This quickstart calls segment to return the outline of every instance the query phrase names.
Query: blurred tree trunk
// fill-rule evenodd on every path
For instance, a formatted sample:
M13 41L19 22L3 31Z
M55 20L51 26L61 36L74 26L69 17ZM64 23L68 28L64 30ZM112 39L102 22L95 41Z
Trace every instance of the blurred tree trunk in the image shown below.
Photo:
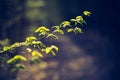
M0 0L0 40L3 39L7 38L11 40L11 43L14 43L16 41L20 41L22 40L24 36L23 37L24 33L22 32L24 32L24 28L25 24L24 23L25 19L24 17L25 7L24 2L25 4L25 0L14 0L16 1L10 0ZM9 70L11 69L8 69L6 64L4 63L0 65L0 80L14 80L16 76L16 73L13 73Z
M15 0L17 1L9 0L1 0L0 4L3 4L1 5L0 6L0 13L1 11L0 16L1 14L2 18L0 18L0 23L1 21L0 27L1 25L0 29L1 27L0 31L1 29L1 35L0 33L1 37L0 37L1 39L8 38L11 40L12 44L13 42L22 40L24 28L25 23L24 25L24 13L25 9L24 6L25 0Z

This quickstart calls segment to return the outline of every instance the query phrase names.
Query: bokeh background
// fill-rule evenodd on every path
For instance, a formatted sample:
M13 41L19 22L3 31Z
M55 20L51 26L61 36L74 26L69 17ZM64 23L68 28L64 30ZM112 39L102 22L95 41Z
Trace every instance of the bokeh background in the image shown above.
M24 41L25 37L32 35L35 29L36 28L42 25L50 27L54 25L59 25L62 21L66 20L70 20L70 19L82 14L83 11L86 10L90 11L93 14L88 18L86 18L87 24L87 26L82 27L84 34L74 36L73 34L62 36L61 35L59 40L52 42L60 47L60 50L58 54L57 52L57 56L48 56L43 59L41 63L41 65L37 66L35 65L31 66L26 63L28 70L26 71L19 71L17 74L11 75L7 69L3 70L1 67L0 72L0 80L13 80L14 77L17 77L18 80L119 80L119 65L118 67L119 61L119 55L120 57L119 50L119 26L120 22L119 7L119 1L117 0L0 0L0 46L6 45L7 44L11 44L17 41ZM28 56L30 55L26 55L24 56Z

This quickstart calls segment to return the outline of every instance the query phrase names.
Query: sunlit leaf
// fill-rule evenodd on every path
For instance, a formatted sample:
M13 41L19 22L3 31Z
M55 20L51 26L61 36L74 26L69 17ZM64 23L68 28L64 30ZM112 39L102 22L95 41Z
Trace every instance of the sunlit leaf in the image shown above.
M14 56L14 59L17 60L27 61L27 60L24 56L20 55L18 55Z
M46 32L42 32L38 34L40 35L38 36L44 36L48 33Z
M20 55L17 55L7 61L8 64L16 62L19 60L23 61L27 61L27 60L24 56Z
M31 55L32 53L32 57L33 56L43 57L43 55L39 52L35 50L33 51L32 51Z
M52 55L56 56L54 55L56 55L54 51L52 49L51 51Z
M25 49L29 52L32 52L32 49L28 48Z
M91 14L92 13L88 11L84 11L83 14L86 16L90 16Z
M39 36L45 36L50 30L51 29L44 27L46 26L41 26L35 30L35 33L39 33Z
M80 20L83 21L84 20L82 16L78 16L77 15L76 20Z
M57 52L59 50L57 46L53 45L52 44L51 48L56 50Z
M32 41L32 43L34 46L35 47L41 48L46 46L40 41Z
M35 46L42 43L41 41L32 41L32 44Z
M46 54L50 53L51 49L52 48L48 47L44 50L46 50Z
M53 34L48 34L47 38L59 39L57 38L59 37Z
M76 27L74 30L75 34L78 33L83 33L81 29L81 28Z
M52 32L55 33L64 34L64 31L59 29L56 30Z
M10 47L6 46L4 46L3 49L3 51L6 51L10 49Z
M11 60L10 58L7 62L7 64L14 63L15 61L13 58Z
M30 42L34 40L37 40L37 38L33 36L29 37L27 37L26 40L28 42Z
M19 45L21 44L17 42L13 44L9 47L13 48L21 46Z
M83 27L83 24L87 24L86 23L82 16L77 16L76 18L76 22L82 25Z
M76 20L77 19L72 19L69 21L75 22Z
M38 28L34 31L37 33L38 32L42 33L40 32L46 32L51 31L49 29L44 26L42 26Z
M60 24L61 26L62 27L71 26L70 22L69 21L65 21Z
M60 29L60 26L54 26L51 28Z
M68 33L73 31L73 29L68 29L67 31Z
M57 46L53 45L49 46L51 47L47 47L44 49L42 49L43 52L44 50L46 54L52 53L54 56L55 54L54 50L57 51L59 50Z

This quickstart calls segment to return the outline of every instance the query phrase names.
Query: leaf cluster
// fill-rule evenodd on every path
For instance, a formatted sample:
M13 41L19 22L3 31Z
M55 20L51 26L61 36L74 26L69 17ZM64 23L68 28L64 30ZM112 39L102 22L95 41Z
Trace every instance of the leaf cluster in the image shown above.
M79 27L77 26L84 26L82 25L87 24L83 17L86 16L90 16L91 14L92 13L88 11L84 11L83 14L84 15L78 16L76 18L69 20L71 21L66 21L60 22L62 23L56 26L52 26L50 29L44 26L41 26L39 27L34 31L37 36L33 35L34 36L29 36L25 38L25 41L21 42L16 42L13 44L9 46L3 46L3 48L0 52L0 54L3 54L5 52L11 53L10 52L15 50L17 48L24 47L27 52L31 54L31 59L29 60L30 64L40 63L40 59L45 56L42 55L45 53L47 55L51 53L51 54L55 56L56 54L54 53L58 52L59 48L55 45L48 46L41 41L41 39L46 38L51 40L54 39L59 39L59 37L55 34L65 35L63 34L72 32L76 34L79 33L83 33L82 29ZM16 69L12 71L14 71L18 69L23 69L24 67L24 65L20 64L20 63L24 61L28 61L27 58L21 55L17 55L13 56L10 60L9 58L6 63L9 64L16 63L15 68L13 69ZM32 45L34 48L31 48ZM37 49L34 49L35 47Z

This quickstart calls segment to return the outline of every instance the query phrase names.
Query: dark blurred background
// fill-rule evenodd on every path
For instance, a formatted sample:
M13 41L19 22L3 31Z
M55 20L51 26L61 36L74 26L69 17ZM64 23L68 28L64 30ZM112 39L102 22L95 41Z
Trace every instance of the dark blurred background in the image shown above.
M2 42L2 40L10 40L10 44L11 44L17 41L23 41L25 37L29 35L33 35L35 28L42 25L51 27L53 25L57 25L61 22L65 20L70 20L70 19L82 14L83 11L86 10L90 11L92 14L90 17L85 19L87 22L87 26L82 27L84 34L74 36L73 34L67 35L64 36L66 37L61 36L60 40L56 41L55 43L59 45L61 50L58 54L58 56L50 58L47 58L40 64L43 65L40 69L38 67L34 66L34 68L29 66L27 67L32 71L24 72L18 72L18 73L17 77L21 80L119 80L119 65L118 67L119 61L119 44L118 42L120 41L119 34L120 15L119 10L119 1L117 0L0 0L0 39L1 45L5 45L9 43ZM0 72L1 80L8 80L10 79L6 79L6 76L12 76L8 74L1 71ZM27 76L22 76L25 74Z

